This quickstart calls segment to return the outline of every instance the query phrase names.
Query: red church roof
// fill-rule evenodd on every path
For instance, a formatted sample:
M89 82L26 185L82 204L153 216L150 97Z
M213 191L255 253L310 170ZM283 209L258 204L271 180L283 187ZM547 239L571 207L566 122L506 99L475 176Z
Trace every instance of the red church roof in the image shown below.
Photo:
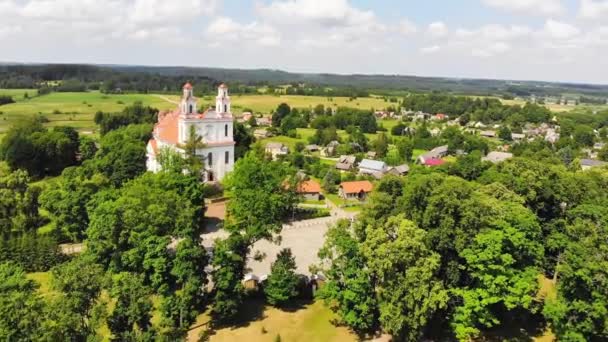
M183 87L183 89L192 89L192 87L191 83L187 82Z
M224 83L223 83L219 85L219 88L227 88L227 85Z

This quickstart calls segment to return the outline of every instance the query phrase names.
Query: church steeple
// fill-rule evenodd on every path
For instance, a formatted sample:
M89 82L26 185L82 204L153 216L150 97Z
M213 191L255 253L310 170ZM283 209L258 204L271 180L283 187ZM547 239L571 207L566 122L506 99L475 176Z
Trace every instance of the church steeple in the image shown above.
M231 113L230 102L230 98L228 94L228 87L223 82L218 88L218 94L216 98L216 112L219 114L224 114Z
M192 114L197 114L197 103L196 99L193 95L193 87L188 81L183 87L183 95L181 101L180 108L181 114L185 115Z

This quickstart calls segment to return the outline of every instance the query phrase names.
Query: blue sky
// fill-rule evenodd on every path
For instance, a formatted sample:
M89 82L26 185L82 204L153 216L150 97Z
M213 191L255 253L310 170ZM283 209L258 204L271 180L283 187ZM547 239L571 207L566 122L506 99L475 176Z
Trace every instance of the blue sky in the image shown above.
M403 0L185 0L0 0L0 40L5 48L0 53L0 61L33 62L63 62L256 68L260 67L304 72L404 74L430 76L491 78L608 83L608 8L608 0L427 0L423 1Z

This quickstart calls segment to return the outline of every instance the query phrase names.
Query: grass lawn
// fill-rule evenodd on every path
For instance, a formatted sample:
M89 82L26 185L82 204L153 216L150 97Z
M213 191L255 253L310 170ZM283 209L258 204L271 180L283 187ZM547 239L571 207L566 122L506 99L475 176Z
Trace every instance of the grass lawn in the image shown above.
M421 149L414 149L412 155L412 159L415 160L421 155L429 151Z
M4 114L0 114L0 132L4 132L14 123L26 117L42 114L50 121L46 126L68 125L83 131L92 131L96 128L93 119L96 111L117 112L137 101L141 101L145 105L149 105L163 110L175 108L175 104L169 102L157 95L149 94L133 94L111 95L97 92L76 93L54 93L29 99L20 99L15 103L1 106L0 111ZM1 94L7 90L0 90Z
M348 97L333 97L331 98L319 96L278 95L231 95L233 112L239 113L248 108L257 113L261 113L265 114L269 113L273 110L281 103L286 103L293 108L312 108L319 104L323 104L326 108L329 106L333 108L342 107L347 107L363 109L382 109L390 105L390 103L381 98L372 97L360 98L351 101ZM213 103L213 99L209 100L205 98L200 101Z
M304 304L298 308L283 310L264 305L259 301L252 300L245 303L242 315L247 316L242 323L236 326L219 329L212 333L210 341L214 342L235 341L245 341L252 342L273 341L279 334L282 341L306 342L345 341L357 341L357 337L344 327L336 327L330 323L335 315L319 301L308 304ZM200 315L195 328L189 332L188 341L196 341L201 330L205 328L205 323L209 320L208 315Z
M52 295L53 292L50 288L50 280L51 276L50 272L32 272L34 273L29 273L27 274L27 278L36 282L40 286L38 290L42 296L47 296Z

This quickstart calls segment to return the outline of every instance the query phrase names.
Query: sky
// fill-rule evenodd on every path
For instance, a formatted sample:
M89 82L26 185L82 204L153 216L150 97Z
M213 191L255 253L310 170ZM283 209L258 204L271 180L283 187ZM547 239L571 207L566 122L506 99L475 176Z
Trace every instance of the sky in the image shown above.
M393 74L427 76L575 82L608 84L608 0L213 0L0 0L0 62L33 62L193 66L232 68L267 68L298 72L353 74Z

